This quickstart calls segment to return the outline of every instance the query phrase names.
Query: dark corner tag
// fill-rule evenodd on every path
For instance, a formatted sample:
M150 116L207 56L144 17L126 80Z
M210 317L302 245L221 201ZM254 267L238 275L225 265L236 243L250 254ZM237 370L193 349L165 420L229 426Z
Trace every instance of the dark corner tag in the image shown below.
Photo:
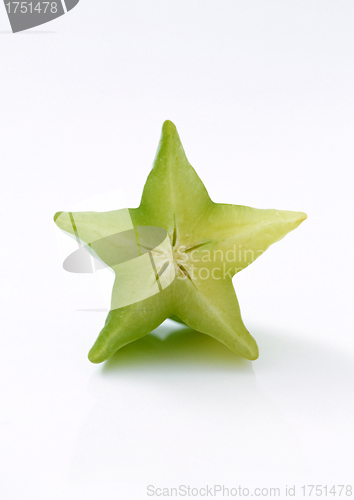
M51 21L65 14L64 5L67 12L71 10L79 3L79 0L74 0L36 1L24 1L4 0L6 11L8 15L12 30L14 33L32 28Z

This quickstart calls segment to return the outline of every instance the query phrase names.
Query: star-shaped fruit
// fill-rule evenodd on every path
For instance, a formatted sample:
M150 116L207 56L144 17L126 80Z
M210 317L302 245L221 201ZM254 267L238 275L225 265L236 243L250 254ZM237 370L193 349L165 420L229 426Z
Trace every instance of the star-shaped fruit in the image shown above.
M214 203L196 172L188 162L175 126L170 120L163 124L162 134L154 164L144 188L140 206L136 208L106 212L58 212L54 219L59 228L73 236L93 254L100 263L109 266L115 273L111 307L104 326L89 354L89 359L95 363L103 362L123 346L144 336L156 328L167 318L179 320L194 329L214 337L236 353L250 360L255 360L258 356L257 344L244 325L241 316L239 306L232 282L232 277L251 263L272 244L282 238L307 218L303 212L256 209L244 206Z

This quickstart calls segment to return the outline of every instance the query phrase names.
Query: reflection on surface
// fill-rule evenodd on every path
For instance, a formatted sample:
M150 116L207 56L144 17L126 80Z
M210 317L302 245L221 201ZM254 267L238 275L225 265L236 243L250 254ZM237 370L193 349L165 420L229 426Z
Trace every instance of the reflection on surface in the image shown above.
M251 363L245 359L232 352L225 346L211 337L187 327L174 324L170 320L150 334L126 346L119 351L102 366L102 376L109 374L123 372L128 369L148 370L153 371L164 368L168 365L169 369L183 370L188 368L198 372L202 367L211 370L251 371Z

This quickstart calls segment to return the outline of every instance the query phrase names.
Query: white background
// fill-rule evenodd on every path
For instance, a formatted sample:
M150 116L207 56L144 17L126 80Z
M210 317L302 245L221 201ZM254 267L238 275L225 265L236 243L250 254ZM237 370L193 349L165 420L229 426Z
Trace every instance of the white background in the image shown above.
M52 23L13 36L4 8L0 6L0 32L1 288L0 496L4 499L39 500L146 499L147 485L174 487L183 484L197 487L219 484L229 487L279 487L285 499L285 486L295 485L299 498L302 484L353 484L354 443L353 228L354 108L354 5L352 1L184 0L82 0L73 11ZM177 126L188 157L205 184L213 201L308 212L308 220L233 280L245 323L259 344L260 356L255 363L241 359L210 337L166 323L147 337L127 346L102 365L92 365L86 357L105 320L106 299L98 291L96 276L67 274L62 268L53 216L58 210L71 210L79 203L115 190L115 208L136 207L155 153L163 120L171 119Z

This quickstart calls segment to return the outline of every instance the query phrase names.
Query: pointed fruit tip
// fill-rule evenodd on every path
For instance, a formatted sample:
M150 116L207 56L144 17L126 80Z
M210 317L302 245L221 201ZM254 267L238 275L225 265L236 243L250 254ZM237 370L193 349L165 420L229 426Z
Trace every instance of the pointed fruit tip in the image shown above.
M247 358L251 361L254 361L258 359L259 357L259 352L257 348L257 352L255 352L251 353L249 357Z
M247 354L246 359L253 361L259 358L259 351L258 346L256 342L252 336L252 340L253 342L248 346L248 350Z
M307 219L307 214L302 212L297 212L295 216L296 217L296 221L295 222L299 225L304 221Z
M242 341L234 345L226 344L231 350L240 356L248 360L253 361L259 358L259 351L258 346L256 342L249 332L247 330L247 338Z
M99 353L95 352L94 348L92 348L89 353L88 356L89 361L95 364L103 363L102 362L106 360L104 359L102 359L99 355Z
M54 222L56 222L57 218L64 212L61 211L59 212L57 212L54 216Z
M162 129L162 133L165 134L169 134L176 133L177 130L176 127L172 121L168 120L166 120L163 124Z
M281 219L285 222L294 223L292 224L300 225L303 221L307 219L307 215L306 214L302 212L288 211L281 211L279 212Z

